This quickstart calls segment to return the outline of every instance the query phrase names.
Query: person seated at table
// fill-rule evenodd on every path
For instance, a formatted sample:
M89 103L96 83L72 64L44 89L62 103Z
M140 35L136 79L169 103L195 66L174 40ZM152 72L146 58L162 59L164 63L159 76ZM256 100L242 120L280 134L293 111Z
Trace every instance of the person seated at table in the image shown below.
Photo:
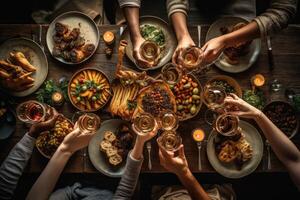
M73 153L87 146L93 134L85 131L82 133L76 123L73 131L67 135L50 160L46 167L30 190L26 199L30 200L56 199L62 200L65 199L131 199L132 197L137 183L143 160L143 148L146 141L149 140L157 134L157 126L153 131L146 135L142 136L138 134L133 148L128 155L124 173L116 191L114 196L111 191L96 189L98 188L84 188L80 183L76 183L71 187L60 189L51 194L66 164Z
M233 111L229 112L229 113L245 118L253 119L259 126L266 138L269 142L274 152L278 158L283 164L287 169L289 173L291 178L295 184L300 191L300 151L284 133L275 125L273 123L263 112L249 104L234 94L229 95L231 96L226 97L225 104L235 106L238 108L238 111Z
M52 128L53 127L58 116L57 112L53 109L50 109L50 115L52 117L43 122L37 123L32 125L27 133L23 137L14 147L10 152L6 159L2 163L0 167L0 199L13 199L15 190L17 186L19 180L32 154L33 148L34 148L36 139L39 135L41 133Z
M133 45L133 55L136 61L140 66L149 67L149 63L144 59L141 56L139 52L140 47L144 41L145 41L140 32L139 17L139 9L141 4L141 0L118 0L121 8L122 8L124 16L125 16L130 33L130 37ZM187 27L186 19L187 13L187 6L188 0L166 0L167 8L168 15L171 20L173 24L173 27L175 31L178 43L177 47L175 52L178 52L177 50L190 46L194 46L195 44L188 32Z
M159 146L159 155L160 163L164 168L170 172L174 173L178 178L186 190L179 188L168 188L164 195L160 192L158 198L156 194L152 195L157 197L152 199L166 199L174 197L174 199L184 199L203 200L207 200L211 199L216 200L233 200L237 198L230 184L217 185L213 185L205 190L204 189L194 176L190 170L188 164L184 151L184 145L182 144L178 151L178 156L176 156L174 152L167 151L162 147Z
M198 1L202 9L207 11L202 13L202 17L207 16L207 21L202 22L211 23L210 19L214 19L215 17L234 16L245 18L251 21L251 22L239 29L234 31L212 39L202 46L203 54L203 61L206 63L210 63L216 60L225 48L231 47L245 43L259 37L263 38L269 35L275 34L287 26L289 21L295 16L297 9L297 0L271 0L271 3L268 9L263 13L256 17L256 0L225 1L210 0L208 1ZM181 19L181 20L173 20L174 27L180 26L183 30L177 31L175 27L177 38L190 38L186 24L180 24L185 21ZM188 6L188 1L179 1L176 9L177 12L186 13ZM186 44L193 43L187 41ZM172 59L176 61L176 56ZM171 16L172 19L176 17ZM178 55L177 52L174 56ZM183 19L183 16L179 17Z

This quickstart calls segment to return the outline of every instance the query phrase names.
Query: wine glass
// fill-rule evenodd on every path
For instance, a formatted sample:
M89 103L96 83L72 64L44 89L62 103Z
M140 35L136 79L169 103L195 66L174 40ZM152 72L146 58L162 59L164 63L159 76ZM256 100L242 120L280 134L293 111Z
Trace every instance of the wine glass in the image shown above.
M155 118L149 113L143 112L145 113L141 113L134 117L133 122L133 126L137 133L138 134L143 136L148 134L152 131L154 130L156 122Z
M81 131L95 132L100 128L101 122L100 117L97 115L93 113L86 113L79 117L78 122L79 127Z
M32 124L37 123L45 119L47 113L45 105L37 101L31 100L29 100L18 105L16 109L17 116L19 120L23 122L28 124Z
M191 47L183 49L184 50L180 52L178 56L178 61L177 61L179 65L183 66L185 70L191 71L197 69L201 69L205 67L205 66L203 62L203 51L198 47L194 47Z
M168 63L162 68L161 72L162 76L162 79L170 85L174 85L180 81L182 76L182 72L181 71L175 64L172 63Z
M162 147L164 150L174 152L178 151L180 146L182 143L182 139L180 135L178 134L173 130L166 130L158 137L157 141L160 147Z
M219 133L224 136L233 136L237 134L238 133L239 125L239 120L238 116L233 115L231 114L225 113L223 114L218 116L216 120L214 125L214 129Z
M176 130L178 127L178 119L176 115L173 111L169 110L165 110L167 111L164 111L161 115L160 119L161 127L163 130Z
M223 87L217 86L206 85L204 88L202 95L202 100L205 105L206 105L208 109L205 112L205 116L204 116L206 124L212 125L214 120L216 119L217 115L218 112L222 112L224 108L224 101L227 95Z

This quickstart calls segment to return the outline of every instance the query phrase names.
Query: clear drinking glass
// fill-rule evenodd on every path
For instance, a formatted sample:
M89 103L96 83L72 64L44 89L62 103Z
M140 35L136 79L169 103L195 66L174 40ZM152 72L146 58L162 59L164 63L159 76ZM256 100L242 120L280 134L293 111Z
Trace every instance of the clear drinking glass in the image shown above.
M223 114L218 116L218 117L216 120L214 125L214 129L219 133L224 136L233 136L237 134L238 132L239 124L239 120L238 116L233 115L231 114L225 113Z
M176 115L173 111L169 110L167 110L163 112L161 116L161 128L164 130L176 130L178 126L178 119Z
M18 105L16 111L18 119L23 122L29 124L33 124L41 121L45 119L47 113L45 105L37 101L31 100L29 100Z
M161 71L162 77L162 79L170 85L174 85L180 81L182 76L182 72L181 71L175 64L171 63L167 63L162 69Z
M155 118L149 113L140 113L142 114L138 114L133 120L133 125L136 130L138 134L142 135L146 135L150 133L150 132L154 130L156 122Z
M93 113L85 113L79 118L78 123L79 127L81 131L85 130L91 132L95 132L100 128L101 122L100 117L97 115Z
M204 65L203 60L203 51L198 47L189 47L180 52L178 56L178 64L182 65L186 70L190 71L198 69L198 70L206 66Z
M178 151L181 144L182 144L182 140L181 136L174 131L175 130L171 130L169 131L165 131L158 137L157 142L158 142L160 147L164 148L166 151L170 151L174 152Z

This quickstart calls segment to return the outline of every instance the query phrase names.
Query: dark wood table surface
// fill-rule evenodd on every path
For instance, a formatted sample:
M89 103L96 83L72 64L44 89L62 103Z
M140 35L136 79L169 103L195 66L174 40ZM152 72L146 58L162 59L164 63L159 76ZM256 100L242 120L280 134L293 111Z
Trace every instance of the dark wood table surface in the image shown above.
M300 89L300 26L293 25L284 30L280 33L272 38L272 42L275 65L275 69L272 73L269 71L267 50L265 41L262 41L262 47L261 52L257 61L249 70L238 74L229 74L214 67L204 76L198 77L203 86L207 80L217 74L223 74L231 76L239 82L243 89L250 89L250 77L257 73L263 74L266 78L267 83L263 88L268 100L284 98L283 90L277 93L269 93L269 83L272 79L276 78L280 80L284 86L290 86ZM101 37L98 49L91 59L84 63L77 66L67 66L55 60L50 54L46 45L45 39L48 26L43 24L42 44L44 45L49 65L49 71L47 79L57 80L62 76L69 78L78 70L85 67L98 67L107 74L110 79L114 78L113 76L117 60L117 45L119 41L119 26L99 26L101 36L105 31L109 30L114 32L117 38L112 59L107 59L104 52L105 45ZM196 144L191 137L191 132L194 128L199 127L203 128L208 136L212 128L204 122L204 114L206 109L204 105L197 116L190 120L180 123L178 131L181 133L185 147L185 153L191 169L194 173L216 173L208 161L206 154L206 146L204 145L201 152L202 158L202 171L198 171L198 150ZM83 149L73 155L63 172L66 173L99 173L93 166L88 157L87 149ZM32 38L33 35L38 35L39 25L0 25L0 42L13 37L23 37ZM4 159L12 148L23 136L26 133L27 129L24 125L18 121L15 133L8 139L4 141L0 141L0 164ZM153 169L149 171L147 165L148 158L146 149L145 147L144 156L145 160L142 169L142 173L165 173L166 171L159 164L156 141L152 140L152 159ZM42 157L35 148L25 173L40 173L46 165L48 160ZM269 172L285 172L284 168L272 152L271 156L272 170L265 170L263 163L266 157L265 151L262 162L254 173ZM59 111L70 119L76 110L70 103L66 103ZM204 44L206 33L208 29L209 25L202 25L201 38L201 44ZM197 26L190 26L189 29L194 40L197 44ZM103 120L111 119L109 113L100 110L99 114ZM24 98L17 98L15 102L21 102L30 99L35 99L34 94ZM124 65L136 69L133 64L127 58ZM292 140L300 147L300 137L299 134ZM159 70L150 73L155 75Z

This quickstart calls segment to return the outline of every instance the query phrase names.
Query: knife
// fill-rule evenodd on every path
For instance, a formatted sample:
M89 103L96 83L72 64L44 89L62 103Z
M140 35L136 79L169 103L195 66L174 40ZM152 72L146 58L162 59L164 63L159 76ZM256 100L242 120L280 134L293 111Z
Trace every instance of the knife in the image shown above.
M272 48L270 36L267 36L267 42L268 52L268 56L269 68L271 72L274 68L274 59L272 51Z

